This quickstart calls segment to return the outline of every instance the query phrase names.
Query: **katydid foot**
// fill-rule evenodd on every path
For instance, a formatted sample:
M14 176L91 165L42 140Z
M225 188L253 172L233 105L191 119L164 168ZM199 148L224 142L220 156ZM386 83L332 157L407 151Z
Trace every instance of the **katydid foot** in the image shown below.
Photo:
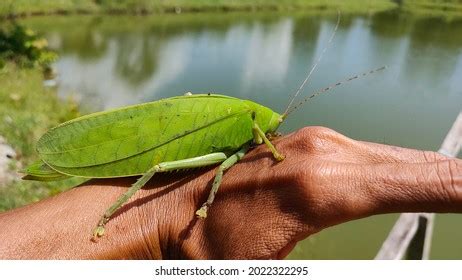
M98 238L103 236L105 231L105 226L108 221L109 221L110 215L108 217L108 213L105 213L98 223L97 227L93 230L93 239L95 240Z
M197 216L197 218L201 219L205 219L207 216L207 212L210 205L206 202L201 206L201 208L195 212L196 216Z

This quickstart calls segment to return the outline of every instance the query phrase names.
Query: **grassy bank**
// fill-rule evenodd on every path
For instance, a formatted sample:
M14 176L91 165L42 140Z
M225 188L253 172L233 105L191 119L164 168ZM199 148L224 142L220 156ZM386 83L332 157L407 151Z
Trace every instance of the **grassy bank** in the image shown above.
M0 5L0 17L10 17L53 14L75 14L79 13L104 14L110 13L117 14L121 13L131 14L171 13L188 12L225 11L296 11L338 9L345 13L371 13L395 9L399 9L411 13L422 15L440 16L449 18L462 17L462 0L341 0L256 0L252 1L246 0L129 0L62 0L58 1L52 0L1 0Z
M166 0L161 1L155 0L121 0L117 1L111 0L63 0L59 1L49 0L2 0L0 3L0 15L5 16L21 16L45 14L88 13L134 13L139 14L152 13L175 12L220 11L246 11L269 10L298 10L321 9L340 9L344 12L372 12L386 10L396 7L396 4L389 0L351 0L347 1L341 0L256 0L252 1L244 0Z
M58 100L55 90L42 87L42 71L37 68L18 68L15 64L7 63L4 68L0 70L0 133L17 152L20 163L24 166L36 160L35 145L38 138L49 128L69 119L78 116L77 108L74 102ZM50 184L22 180L5 185L0 183L0 212L9 209L24 205L58 192L75 183L73 182L61 182Z
M443 17L449 19L462 17L462 0L404 0L401 6L401 9L406 12L407 12L421 16L430 16Z

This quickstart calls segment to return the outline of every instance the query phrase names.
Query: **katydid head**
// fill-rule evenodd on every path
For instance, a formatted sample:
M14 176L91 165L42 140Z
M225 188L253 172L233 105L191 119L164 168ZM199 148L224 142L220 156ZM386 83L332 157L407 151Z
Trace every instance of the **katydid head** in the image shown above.
M275 112L269 108L249 100L244 101L248 105L252 113L252 118L257 125L266 133L271 133L276 131L282 122L283 120L282 116L276 112Z
M284 119L283 115L281 115L275 112L273 112L271 119L270 119L268 127L269 127L267 132L269 133L273 133L277 130L284 120Z

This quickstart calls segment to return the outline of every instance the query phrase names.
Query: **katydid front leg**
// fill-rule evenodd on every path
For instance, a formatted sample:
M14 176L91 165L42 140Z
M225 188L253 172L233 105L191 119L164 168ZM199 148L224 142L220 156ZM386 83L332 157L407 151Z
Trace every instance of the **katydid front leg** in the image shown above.
M105 227L110 218L121 206L150 180L155 173L170 171L181 169L187 169L211 165L222 162L227 159L226 155L223 153L212 153L206 155L182 160L160 163L154 166L147 172L143 175L129 188L127 192L122 195L112 206L107 209L98 224L93 233L94 238L100 237L104 235Z
M271 142L266 136L265 134L257 124L255 121L253 125L254 142L258 144L261 144L263 140L264 142L268 147L271 151L273 155L276 160L281 161L285 158L282 154L280 154Z

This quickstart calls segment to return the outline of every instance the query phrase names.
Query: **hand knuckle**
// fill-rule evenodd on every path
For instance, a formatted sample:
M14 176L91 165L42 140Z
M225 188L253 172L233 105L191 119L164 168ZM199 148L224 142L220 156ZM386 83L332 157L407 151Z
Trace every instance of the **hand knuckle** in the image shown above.
M299 136L306 137L316 137L320 138L325 137L331 135L335 133L332 129L320 126L312 126L308 127L305 127L300 129L297 133L301 135Z
M334 131L328 128L314 126L316 127L306 127L301 129L297 131L295 135L296 143L299 147L302 147L305 151L310 152L318 152L323 151L331 147L331 142L330 140L338 134Z

